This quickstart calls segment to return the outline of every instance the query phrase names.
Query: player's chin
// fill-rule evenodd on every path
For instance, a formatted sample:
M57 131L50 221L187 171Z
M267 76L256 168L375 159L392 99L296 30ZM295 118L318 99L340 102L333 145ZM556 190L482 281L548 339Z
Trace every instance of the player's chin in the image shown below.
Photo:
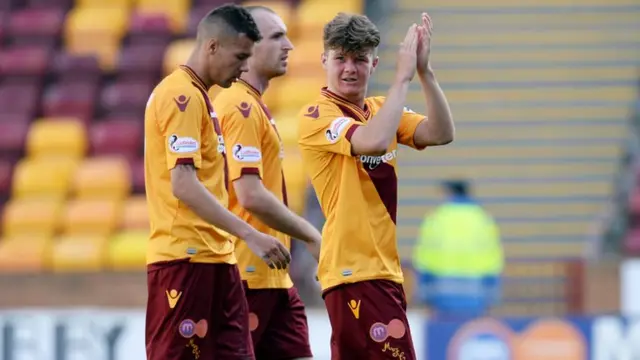
M229 79L222 83L223 84L218 85L223 88L227 88L231 87L233 83L237 81L236 77Z

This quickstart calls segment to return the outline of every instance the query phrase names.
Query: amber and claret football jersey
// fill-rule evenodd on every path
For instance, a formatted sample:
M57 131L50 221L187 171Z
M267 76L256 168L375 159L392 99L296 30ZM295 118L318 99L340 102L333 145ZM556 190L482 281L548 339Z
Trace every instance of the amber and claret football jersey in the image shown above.
M218 120L209 99L205 85L190 68L182 66L162 80L152 93L147 104L145 114L145 152L144 159L146 192L150 219L150 235L147 254L147 264L188 258L193 262L222 263L236 264L231 236L224 231L215 227L199 217L189 207L174 196L171 183L171 170L179 164L192 164L196 169L197 177L211 194L225 207L229 203L226 188L227 171L224 142Z
M396 229L397 185L397 143L416 148L412 137L418 125L426 117L405 108L400 123L396 139L382 156L352 155L350 139L357 127L364 125L375 115L385 101L384 97L370 97L365 99L364 109L323 88L318 99L304 107L299 115L299 129L298 140L305 170L311 180L326 219L323 231L318 276L322 289L326 290L341 284L378 279L382 279L402 283L403 277L397 246Z
M244 175L256 175L260 177L266 189L286 204L286 189L282 167L283 147L275 122L267 108L262 101L260 92L240 79L229 88L221 91L215 98L214 103L221 125L228 156L229 178L229 208L237 215L258 230L277 238L289 249L290 237L270 228L241 206L232 183ZM247 281L248 288L291 288L293 284L287 271L270 269L263 260L252 252L243 240L235 238L235 250L242 279Z

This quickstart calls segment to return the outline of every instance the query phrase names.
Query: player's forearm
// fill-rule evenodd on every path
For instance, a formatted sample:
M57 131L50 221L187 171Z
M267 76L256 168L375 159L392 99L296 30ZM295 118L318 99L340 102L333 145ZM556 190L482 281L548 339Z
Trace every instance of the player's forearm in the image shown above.
M409 87L409 81L397 81L391 87L388 93L385 101L382 107L372 119L368 122L364 129L366 138L381 152L385 152L395 138L403 111Z
M177 179L172 175L172 184L174 191L174 196L184 203L197 215L209 223L229 233L242 239L246 238L256 231L255 229L231 212L218 201L198 180L194 173L193 177L182 176Z
M278 231L307 243L319 243L321 240L321 235L315 227L304 219L293 212L288 208L270 192L263 188L263 191L255 191L252 195L252 200L243 206L266 225Z
M433 71L430 69L424 72L420 72L419 76L426 102L428 120L428 126L419 127L414 139L417 145L427 146L432 145L443 145L453 141L455 133L455 128L450 107L446 97L437 80Z

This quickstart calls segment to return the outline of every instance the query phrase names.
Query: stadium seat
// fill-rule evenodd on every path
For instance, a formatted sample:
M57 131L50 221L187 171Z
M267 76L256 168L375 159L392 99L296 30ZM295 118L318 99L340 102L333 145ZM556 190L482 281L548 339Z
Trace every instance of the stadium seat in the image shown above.
M103 69L110 70L114 68L121 40L126 33L129 17L129 9L124 7L112 6L108 7L95 5L97 7L75 7L69 12L64 28L64 40L66 48L71 54L96 54Z
M19 161L15 168L12 184L12 197L16 199L33 198L48 198L61 199L66 198L75 169L78 161L70 157L42 157L40 158L26 158Z
M105 235L93 234L76 234L72 235L63 235L54 240L52 244L51 261L51 267L53 271L57 273L80 272L88 272L99 271L103 269L104 265L107 238Z
M178 66L185 63L190 55L195 46L195 40L191 39L179 39L181 40L176 40L169 44L165 52L163 59L163 71L165 75L167 75L174 71Z
M117 156L87 157L78 167L75 174L72 191L78 199L123 199L130 193L131 187L131 179L128 161L124 158Z
M177 34L182 33L186 30L186 28L190 6L190 1L186 0L175 0L171 1L161 0L137 0L137 4L134 9L135 12L139 14L163 14L169 18L172 31Z
M81 55L76 55L70 54L65 51L59 51L55 57L52 66L52 70L60 82L64 81L69 82L74 81L97 82L102 75L98 58L94 55L89 54Z
M297 146L298 123L297 112L291 112L278 113L275 117L277 128L285 148L296 148Z
M23 155L26 140L29 129L29 118L24 116L16 116L0 115L0 158L5 160L16 161Z
M48 69L50 59L51 49L45 46L31 45L26 45L22 46L15 46L4 48L0 55L0 75L9 77L28 76L37 79L43 77Z
M283 161L283 169L286 182L288 203L290 209L300 215L303 214L305 206L305 194L308 183L307 178L303 170L302 159L299 153L295 153L291 151L285 154Z
M143 124L139 119L114 118L95 123L90 130L90 139L93 155L122 155L128 157L134 157L141 153L144 134Z
M292 6L288 1L260 0L254 0L250 1L243 1L242 6L264 6L269 8L272 10L281 18L288 29L288 35L293 38L295 34L296 27L294 14L294 10Z
M102 90L100 97L101 108L105 113L123 115L144 114L145 105L148 100L149 96L153 90L154 84L149 78L129 79L124 77L115 82L105 85Z
M162 59L167 45L161 43L157 44L151 43L147 44L143 43L130 45L122 48L119 55L117 67L117 71L121 76L125 76L130 79L132 77L138 77L149 78L154 77L159 78L162 73Z
M21 82L11 82L0 84L0 113L6 114L26 116L30 118L37 113L40 93L39 83L27 81ZM16 95L20 93L20 97Z
M148 240L148 231L138 231L134 230L120 232L111 237L108 243L106 253L106 262L108 269L119 271L137 271L145 269L147 244Z
M75 7L93 8L97 8L105 6L104 0L75 0ZM133 4L134 0L109 0L108 5L110 7L119 7L127 9L131 8Z
M81 120L82 123L87 124L92 120L95 108L98 89L98 83L94 80L63 81L50 87L44 92L43 99L43 115L46 117L72 117Z
M69 201L63 215L62 226L62 233L68 235L95 235L108 236L116 229L121 211L121 201L117 199L89 199L85 200L77 199Z
M295 48L289 54L287 76L295 78L300 77L326 77L321 61L321 55L323 51L323 40L319 37L318 39L302 40L304 41L295 42Z
M43 41L46 43L56 39L60 34L64 20L64 9L48 7L49 8L26 8L12 12L9 18L8 31L8 35L12 37L12 43L31 44L31 43L38 44Z
M13 163L8 160L4 160L0 158L0 204L4 203L7 199L10 193L11 189L11 184L13 173Z
M129 22L128 41L130 45L157 45L166 46L171 40L173 36L171 25L171 21L166 14L160 13L133 13Z
M51 242L50 238L41 236L30 236L6 237L0 239L0 273L37 273L46 269L49 262L50 256Z
M133 195L126 200L123 207L122 220L121 228L127 230L131 230L148 231L150 225L147 204L145 195Z
M84 125L79 121L72 118L41 118L32 123L27 138L27 156L34 158L53 156L66 156L78 159L84 156L88 145L86 133Z
M63 204L63 199L11 199L5 206L2 219L3 223L2 231L3 235L11 237L26 236L51 237L56 232L59 225L59 219Z
M328 22L340 12L353 13L362 13L362 6L361 1L339 0L316 1L312 0L304 0L299 5L296 12L296 27L295 31L298 39L309 38L316 38L322 33L324 25Z
M272 98L265 98L265 101L270 101L267 105L275 111L300 111L302 107L315 99L320 95L320 91L325 82L325 77L318 77L316 78L287 78L278 84L278 88L273 88L274 93Z
M140 157L130 162L131 168L132 179L133 189L134 193L144 193L145 189L144 158Z

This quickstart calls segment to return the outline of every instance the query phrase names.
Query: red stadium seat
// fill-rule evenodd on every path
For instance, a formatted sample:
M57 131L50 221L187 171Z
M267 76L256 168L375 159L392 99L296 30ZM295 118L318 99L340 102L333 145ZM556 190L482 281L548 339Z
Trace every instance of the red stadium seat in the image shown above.
M13 42L17 42L21 44L30 43L39 43L39 41L48 40L50 41L60 36L60 34L64 20L64 13L63 9L57 8L26 8L11 13L8 29L8 35L12 37Z
M140 157L132 161L131 162L131 173L132 179L133 192L140 194L145 192L145 188L144 165L144 159Z
M13 165L11 161L5 160L0 160L0 203L4 203L10 195L11 189L11 185L13 173Z
M212 10L212 6L206 5L202 5L200 6L194 6L190 12L188 21L187 26L187 35L191 36L195 36L197 31L197 27L202 18L210 11Z
M29 122L22 120L22 122L18 121L14 122L10 121L4 121L0 122L0 158L8 160L16 160L24 154L24 151L27 134L29 130ZM20 119L17 116L16 119Z
M7 83L0 86L0 113L5 114L19 115L32 117L36 114L38 106L40 91L38 84L27 82L19 83Z
M49 67L50 51L47 47L35 46L15 46L4 49L0 54L0 75L14 77L28 75L28 76L41 77L45 75Z
M148 78L155 77L159 78L161 75L163 58L166 44L152 44L134 44L122 48L118 58L117 69L120 74L126 76L130 79L132 76Z
M129 80L125 78L105 86L102 91L101 96L101 106L104 112L110 114L117 114L121 115L130 114L135 114L141 116L144 114L145 105L153 89L154 83L150 80L134 79L136 80Z
M93 117L98 89L97 83L85 82L62 82L55 85L46 90L43 99L43 115L46 117L72 117L80 119L85 124L90 122Z
M59 79L66 81L76 81L80 80L85 81L98 81L102 75L102 71L97 57L93 55L76 55L70 54L62 50L61 52L57 53L52 64L52 69Z
M173 38L170 21L164 14L158 13L143 14L139 13L134 13L130 20L128 37L129 35L129 43L139 45L143 44L156 45L166 45Z
M94 155L122 155L130 159L134 159L138 154L142 148L143 132L143 124L139 121L131 121L114 119L114 120L105 121L94 124L90 130L90 141Z

